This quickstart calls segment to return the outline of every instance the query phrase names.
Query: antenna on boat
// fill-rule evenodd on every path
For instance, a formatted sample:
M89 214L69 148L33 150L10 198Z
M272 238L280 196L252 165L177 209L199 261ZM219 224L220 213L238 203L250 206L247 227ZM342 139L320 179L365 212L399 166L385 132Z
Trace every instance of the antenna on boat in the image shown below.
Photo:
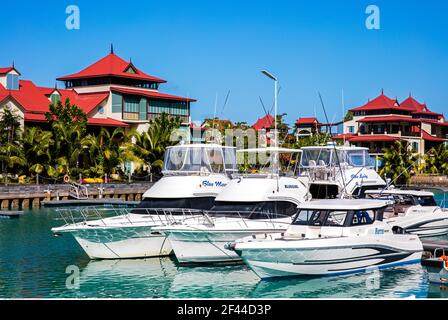
M337 161L340 171L341 177L343 182L344 188L345 190L346 186L345 179L340 161L339 156L337 152L336 146L334 142L333 143L334 153L336 157ZM329 123L327 114L325 106L320 92L318 92L318 93L320 100L324 113L329 130L330 137L332 138L332 134L331 123Z
M279 162L278 142L277 121L278 98L278 92L279 94L278 85L278 81L277 77L276 77L269 72L265 70L262 70L261 73L263 74L274 81L274 129L275 149L273 162L273 173L276 174L277 180L277 193L279 190L279 167L278 160Z
M342 119L344 122L345 116L345 104L344 89L342 88L341 94L342 110ZM344 145L345 145L346 141L345 135L344 132L344 126L342 123L342 133Z
M222 108L221 107L221 111L220 116L222 116L225 108L227 104L230 94L231 90L230 92L230 89L229 89L225 99L225 101Z

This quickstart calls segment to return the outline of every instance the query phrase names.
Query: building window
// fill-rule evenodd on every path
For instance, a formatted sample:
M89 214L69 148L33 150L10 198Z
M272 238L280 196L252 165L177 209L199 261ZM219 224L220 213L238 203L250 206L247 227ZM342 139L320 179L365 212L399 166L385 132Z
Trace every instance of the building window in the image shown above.
M8 74L7 77L7 89L10 90L19 90L19 76L15 74Z
M123 114L123 119L128 120L139 120L139 113L140 97L126 96L124 97Z
M177 116L184 122L188 122L189 112L189 103L184 101L178 101L158 100L154 100L150 99L148 102L148 119L152 119L158 116L163 113L173 116Z
M418 153L419 151L419 146L418 142L413 142L412 145L412 150L414 153Z
M351 134L355 133L354 132L354 126L348 126L348 132Z
M56 105L60 100L60 95L55 93L53 94L52 94L50 98L53 105Z

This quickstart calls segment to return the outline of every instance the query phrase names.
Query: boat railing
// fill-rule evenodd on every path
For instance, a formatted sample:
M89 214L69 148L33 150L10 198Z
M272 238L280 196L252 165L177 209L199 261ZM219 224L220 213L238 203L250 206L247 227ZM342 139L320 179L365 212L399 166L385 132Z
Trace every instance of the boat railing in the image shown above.
M66 225L96 221L100 222L102 225L107 226L108 224L105 220L106 218L121 217L126 218L126 224L137 224L129 215L134 214L145 216L145 222L150 222L159 225L166 225L175 223L196 215L202 215L202 210L183 208L122 208L112 207L108 208L90 207L62 208L56 210ZM140 224L143 220L138 220Z
M243 227L249 228L248 222L250 221L251 223L256 222L270 223L274 227L280 223L278 219L283 219L292 218L289 215L270 212L254 211L250 211L228 210L230 211L204 210L202 216L197 216L190 218L196 220L185 220L188 221L194 221L198 223L204 222L204 218L208 223L213 222L219 218L224 218L235 219L240 222L245 226ZM289 226L290 222L285 222L284 223Z

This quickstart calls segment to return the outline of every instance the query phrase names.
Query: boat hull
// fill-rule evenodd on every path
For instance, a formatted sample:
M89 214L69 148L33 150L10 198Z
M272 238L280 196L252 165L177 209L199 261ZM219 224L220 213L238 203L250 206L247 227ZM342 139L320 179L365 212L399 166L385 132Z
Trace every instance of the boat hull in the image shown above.
M152 228L148 226L141 226L137 227L115 228L103 228L99 227L85 230L79 230L71 232L76 240L82 248L91 259L120 259L141 258L167 256L172 253L171 245L165 236L157 232L152 232Z
M420 237L431 237L447 235L448 233L448 217L445 213L444 217L434 217L430 218L426 217L421 218L419 217L414 217L400 219L396 219L395 221L387 221L392 227L397 226L403 228L407 233L417 235Z
M385 237L380 240L369 237L355 243L347 237L343 237L323 239L315 239L288 241L266 241L262 247L257 243L237 243L234 250L252 270L262 279L279 277L296 276L325 276L340 275L390 267L406 264L416 263L420 261L423 249L420 241L414 236L408 236L404 235L398 246L396 241L391 241Z
M241 259L234 251L227 248L227 244L233 242L238 239L257 234L277 232L283 231L279 229L247 229L245 230L213 230L205 231L201 230L195 231L175 231L171 230L167 232L168 238L175 255L179 263L186 264L202 264L225 263L242 263Z

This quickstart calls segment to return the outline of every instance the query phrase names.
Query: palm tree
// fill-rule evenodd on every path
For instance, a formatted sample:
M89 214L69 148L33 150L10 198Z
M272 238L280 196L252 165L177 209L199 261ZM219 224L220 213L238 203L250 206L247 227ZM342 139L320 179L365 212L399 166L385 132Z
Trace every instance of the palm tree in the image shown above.
M139 161L129 153L123 152L121 147L127 139L125 132L122 128L116 128L112 133L103 127L98 135L90 134L81 140L81 144L88 155L91 174L102 175L106 173L110 174L115 173L117 167L125 161L128 160Z
M8 168L14 169L18 170L24 163L23 150L21 147L22 132L21 127L21 117L15 112L6 107L2 111L0 115L0 160L4 177L8 176Z
M416 170L418 157L414 155L408 147L400 141L396 141L395 143L388 148L383 148L383 153L382 159L384 162L384 166L380 171L380 175L387 178L391 179L391 182L395 184L408 184L412 175Z
M36 127L28 127L25 131L23 137L22 144L23 142L24 157L26 161L26 165L30 174L42 174L47 171L52 171L50 164L52 160L51 148L54 143L53 137L53 133L49 131L45 131L40 128Z
M129 157L134 157L140 160L145 164L156 170L156 172L160 172L163 166L163 160L166 148L179 142L180 141L174 139L175 136L174 131L180 128L181 122L180 118L171 118L166 113L162 113L161 116L150 121L148 131L140 133L136 131L132 131L129 135L129 137L132 141L123 146L123 154Z
M444 144L440 144L439 146L431 149L429 153L426 154L423 158L423 162L421 166L421 170L426 173L433 174L444 175L448 174L448 148Z

